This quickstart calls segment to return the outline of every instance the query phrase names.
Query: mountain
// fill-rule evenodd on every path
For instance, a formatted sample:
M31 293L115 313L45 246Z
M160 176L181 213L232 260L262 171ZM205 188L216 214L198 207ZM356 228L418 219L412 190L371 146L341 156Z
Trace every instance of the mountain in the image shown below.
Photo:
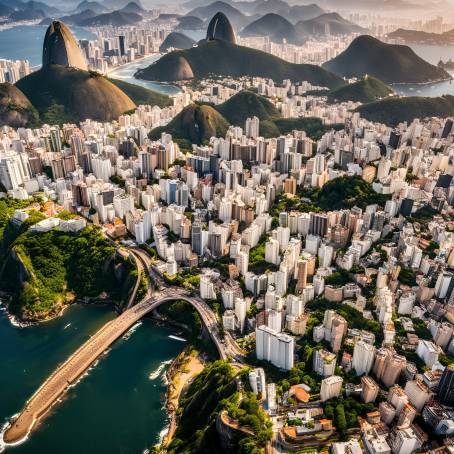
M404 29L400 28L392 32L387 35L389 38L402 41L406 43L420 43L434 45L449 45L454 44L454 29L448 31L443 33L432 33L421 31Z
M66 16L61 17L60 20L66 23L73 25L78 25L83 22L97 16L97 13L89 9L81 12Z
M213 40L221 40L236 44L236 38L234 30L229 20L224 13L218 11L213 17L209 23L207 30L206 40L212 41Z
M163 132L170 133L175 140L184 148L191 149L193 143L199 144L209 140L212 136L223 137L231 124L237 126L244 127L246 118L256 116L260 119L260 135L266 138L275 137L287 134L294 130L304 130L313 140L319 140L323 134L335 126L325 126L320 118L309 117L301 118L282 118L280 113L269 100L248 90L243 90L235 95L225 102L217 106L199 105L194 104L187 107L166 126L153 129L148 136L153 140L158 140Z
M187 14L189 16L194 16L198 17L203 20L207 20L212 18L216 14L220 12L227 16L230 21L234 27L238 29L246 25L251 20L240 11L233 6L227 3L221 1L217 1L207 6L202 6L194 9Z
M310 4L306 5L298 5L290 6L288 10L281 10L277 12L283 15L289 20L294 23L304 20L309 20L320 16L326 12L326 11L316 4Z
M49 26L46 32L43 45L43 67L47 65L54 64L73 67L84 70L87 70L87 66L83 54L69 28L62 21L53 21Z
M384 123L390 126L394 126L403 121L411 122L414 118L423 118L436 116L439 117L452 117L454 114L454 96L449 95L445 95L441 97L391 97L375 102L359 106L356 110L363 117L373 121Z
M406 46L386 44L368 35L364 35L355 39L346 50L336 57L321 66L327 70L345 77L361 77L367 74L375 77L387 83L420 83L450 78L446 71L427 62L415 54L412 49Z
M43 53L42 68L21 79L16 83L16 87L27 97L39 113L43 121L52 124L70 121L75 122L82 121L88 118L100 121L110 121L117 118L123 113L136 107L133 101L119 88L106 78L94 72L87 71L87 66L82 53L68 27L60 21L54 21L47 29L43 45Z
M248 117L256 116L262 121L271 121L280 117L280 113L272 103L266 98L256 94L248 90L243 90L238 93L220 105L216 106L216 110L228 120L230 124L234 125L243 126Z
M173 138L183 142L182 144L184 147L191 148L192 143L200 144L208 140L213 136L224 137L229 126L225 118L212 107L207 105L203 105L191 104L183 109L169 124L164 127L156 128L151 131L149 135L150 139L156 140L161 137L162 132L166 132L172 135Z
M135 104L125 93L107 79L99 74L60 65L48 65L19 80L16 85L28 98L38 111L45 122L53 122L58 116L58 122L70 121L75 122L82 121L88 118L100 121L111 121L117 118L125 112L136 108Z
M38 11L42 11L46 16L51 17L56 17L61 14L61 12L58 8L50 6L48 4L38 1L30 0L32 1L25 2L22 4L24 5L17 9L21 9L27 11L32 11L30 10Z
M131 0L103 0L103 4L108 8L112 10L118 10L124 8L127 4L131 2ZM134 0L134 2L138 4L141 8L142 6L141 1L139 0Z
M136 3L132 1L129 3L121 9L122 12L139 14L141 15L147 12L146 11L146 10Z
M291 7L289 5L286 1L280 0L256 0L252 1L244 1L232 2L232 5L244 13L250 15L258 14L262 15L272 13L276 13L281 10L287 10Z
M143 19L141 15L134 13L128 13L116 10L110 13L101 14L91 18L82 21L77 25L90 27L99 26L117 26L133 25L139 22Z
M13 22L18 21L33 20L42 19L48 16L41 10L30 9L30 10L24 9L26 10L21 10L12 12L9 16L9 21Z
M195 41L185 35L181 33L175 32L171 32L165 39L159 48L159 51L163 53L168 51L170 48L179 49L187 49L192 47L195 43Z
M205 28L205 22L201 19L195 16L182 16L177 19L179 23L178 28L182 30L200 30Z
M365 33L365 29L345 19L337 13L326 13L311 19L298 22L295 26L296 30L300 33L310 35L325 35L329 29L329 34L336 35L344 35L354 33Z
M371 76L366 76L354 83L345 85L330 91L328 95L328 101L333 103L337 102L352 101L364 103L368 103L376 101L377 99L384 98L393 93L393 89L381 81Z
M0 17L6 17L10 15L15 10L9 6L3 3L0 3Z
M277 43L281 43L284 39L289 43L299 45L303 43L303 38L298 33L293 25L286 19L278 14L268 13L245 27L239 34L243 37L257 36L264 37L269 36L270 40Z
M16 128L33 126L38 123L38 114L27 97L16 87L8 83L0 83L0 125L7 125Z
M89 10L93 11L96 15L102 14L108 12L108 9L98 2L94 1L89 1L85 0L80 3L79 3L74 12L75 13L81 13L82 11Z
M172 52L163 56L156 62L146 68L138 70L136 77L147 80L164 81L171 81L194 77L203 78L211 74L236 77L247 76L259 76L269 78L278 81L289 79L296 81L306 80L316 85L334 88L343 84L342 79L318 66L303 64L292 64L270 54L254 49L236 45L223 40L215 40L201 43L196 47L190 49Z
M148 89L144 87L126 82L122 80L108 78L109 81L116 86L126 94L136 105L149 105L154 106L156 105L162 108L171 106L173 103L172 99L168 96L164 94Z

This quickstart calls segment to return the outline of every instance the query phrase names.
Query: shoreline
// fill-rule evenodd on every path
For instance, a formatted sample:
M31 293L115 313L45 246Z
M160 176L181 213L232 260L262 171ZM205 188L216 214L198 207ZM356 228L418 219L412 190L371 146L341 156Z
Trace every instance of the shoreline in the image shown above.
M454 75L448 78L440 79L432 81L422 82L400 82L388 84L392 87L396 86L408 86L413 85L422 86L427 85L438 84L440 83L454 80Z
M180 399L185 393L195 377L204 369L205 365L203 359L197 351L192 350L191 346L188 346L174 359L166 371L165 376L167 386L166 399L166 409L168 416L168 425L166 432L161 441L161 446L166 447L170 444L177 429L177 412L179 408Z

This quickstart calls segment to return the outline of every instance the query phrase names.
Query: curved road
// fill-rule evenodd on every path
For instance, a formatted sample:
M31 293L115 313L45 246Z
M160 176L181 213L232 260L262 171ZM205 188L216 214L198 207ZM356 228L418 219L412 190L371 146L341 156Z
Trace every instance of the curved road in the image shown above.
M191 296L184 290L177 288L163 288L157 292L153 296L123 312L119 317L107 323L85 343L64 363L49 377L26 404L24 408L17 418L11 422L4 434L4 442L9 444L18 442L25 438L33 429L38 421L65 392L69 386L76 382L80 377L112 344L145 315L164 303L176 299L183 299L193 306L199 313L205 326L217 348L221 359L231 358L238 362L242 363L242 353L236 343L230 335L221 336L216 315L206 303L200 298ZM135 249L131 251L143 264L148 276L152 274L158 278L159 274L149 266L149 258L143 251ZM161 280L157 279L159 284L163 284Z

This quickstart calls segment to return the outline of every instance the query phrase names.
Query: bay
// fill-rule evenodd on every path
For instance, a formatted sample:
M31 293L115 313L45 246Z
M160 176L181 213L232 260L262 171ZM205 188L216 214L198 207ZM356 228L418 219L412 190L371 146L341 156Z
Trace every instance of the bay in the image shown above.
M158 441L167 419L163 404L166 387L161 380L165 365L178 355L182 348L182 343L168 337L173 331L158 326L151 320L145 319L133 328L130 335L120 339L108 351L50 412L26 441L18 446L6 446L6 453L22 454L43 453L48 454L94 452L98 454L131 453L140 453ZM19 411L27 400L54 369L104 324L116 316L110 308L95 306L73 306L57 319L27 328L17 328L11 324L5 312L0 312L0 362L2 366L0 377L0 423L5 426L11 416ZM161 366L161 373L156 373Z

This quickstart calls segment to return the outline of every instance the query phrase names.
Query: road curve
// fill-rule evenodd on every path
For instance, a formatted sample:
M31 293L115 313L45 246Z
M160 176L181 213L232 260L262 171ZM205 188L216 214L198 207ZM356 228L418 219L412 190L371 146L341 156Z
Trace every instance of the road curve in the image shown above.
M183 299L193 306L199 313L205 326L217 348L222 359L239 356L233 341L227 336L223 339L219 333L217 319L215 314L204 301L199 298L189 296L185 291L175 288L166 288L154 294L154 297L132 307L124 312L117 318L109 322L105 325L87 341L57 369L50 376L26 404L19 416L13 420L5 431L3 437L5 443L10 444L16 443L26 438L36 426L38 421L66 391L70 385L74 384L95 361L101 355L121 336L145 315L167 301L178 299Z

